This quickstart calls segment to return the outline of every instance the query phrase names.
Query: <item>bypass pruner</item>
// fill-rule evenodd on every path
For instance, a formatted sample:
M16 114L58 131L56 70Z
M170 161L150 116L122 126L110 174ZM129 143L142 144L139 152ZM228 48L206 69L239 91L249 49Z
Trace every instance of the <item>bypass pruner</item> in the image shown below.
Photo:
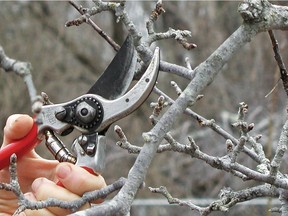
M147 69L139 81L127 92L126 92L132 81L137 61L136 53L133 47L132 37L128 37L108 67L86 94L82 95L75 99L64 103L56 104L44 104L40 113L34 117L34 123L32 128L28 135L21 139L6 146L0 150L0 170L9 165L10 156L15 153L18 158L24 155L32 149L45 138L47 147L57 160L61 162L70 162L80 166L92 173L102 173L105 165L105 134L110 125L116 121L130 114L140 106L147 98L150 94L156 82L159 70L160 55L159 48L156 48L152 59ZM68 150L55 134L64 136L70 133L74 128L82 133L73 143L72 148L74 155L69 152Z

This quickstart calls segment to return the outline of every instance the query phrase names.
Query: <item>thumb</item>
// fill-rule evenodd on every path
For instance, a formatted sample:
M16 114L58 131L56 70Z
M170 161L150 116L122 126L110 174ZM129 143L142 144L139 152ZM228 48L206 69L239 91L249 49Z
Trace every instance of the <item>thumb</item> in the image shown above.
M74 193L80 196L81 196L86 192L100 189L106 186L106 184L104 178L100 175L95 174L95 175L90 173L86 170L78 166L68 163L63 162L63 163L58 164L56 168L56 175L59 180L65 187L65 188Z
M13 114L15 115L11 115L7 120L6 125L4 129L4 135L3 146L4 146L18 139L23 138L26 134L27 136L28 132L32 129L33 124L33 120L30 116L21 114Z

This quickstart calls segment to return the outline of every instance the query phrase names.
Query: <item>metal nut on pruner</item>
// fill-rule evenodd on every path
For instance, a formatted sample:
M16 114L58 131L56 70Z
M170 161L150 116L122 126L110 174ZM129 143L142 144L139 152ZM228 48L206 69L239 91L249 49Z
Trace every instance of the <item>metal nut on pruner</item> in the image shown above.
M96 116L96 112L95 108L94 108L86 102L84 101L77 105L76 112L76 117L80 120L85 123L88 123L92 121L95 117Z

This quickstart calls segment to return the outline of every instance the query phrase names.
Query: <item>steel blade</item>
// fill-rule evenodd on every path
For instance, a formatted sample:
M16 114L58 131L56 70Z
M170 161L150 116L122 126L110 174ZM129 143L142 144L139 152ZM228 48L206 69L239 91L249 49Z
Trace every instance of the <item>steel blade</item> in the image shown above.
M137 60L137 56L134 49L132 37L128 36L118 52L112 61L107 68L87 93L90 94L94 94L99 95L105 98L110 100L115 99L124 94L127 90L133 78Z
M102 121L100 125L97 129L97 132L101 132L106 130L110 125L116 121L125 117L130 114L134 111L148 98L150 94L153 89L157 79L159 71L160 57L160 51L158 47L155 50L153 57L148 67L145 72L137 83L124 95L114 100L102 100L101 103L103 107L104 113Z

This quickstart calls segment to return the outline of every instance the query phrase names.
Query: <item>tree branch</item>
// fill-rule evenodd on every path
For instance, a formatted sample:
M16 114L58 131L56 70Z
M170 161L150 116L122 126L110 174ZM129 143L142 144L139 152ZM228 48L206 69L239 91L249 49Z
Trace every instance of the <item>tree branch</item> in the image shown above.
M202 216L208 215L213 211L218 211L227 212L230 208L239 203L254 199L254 198L265 197L275 197L279 196L279 192L275 187L271 187L267 185L262 185L254 187L235 192L229 188L225 188L221 190L220 195L220 199L212 203L206 207L201 207L194 204L192 200L184 201L180 199L172 197L172 196L168 191L166 187L162 186L158 188L153 188L149 187L149 190L153 193L159 193L166 197L169 204L177 204L180 206L184 206L188 207L192 210L198 211Z
M9 72L12 71L22 78L26 84L29 94L32 108L32 112L36 114L40 112L42 107L42 100L41 96L37 95L36 89L34 85L31 73L32 68L30 63L26 62L17 61L17 60L10 58L6 55L2 46L0 44L0 66L5 72Z
M93 21L92 19L87 17L88 18L84 21L89 24L99 35L103 37L103 39L107 41L113 48L117 53L120 48L120 46L111 38L94 22ZM81 6L77 6L77 4L73 1L69 1L69 2L81 15L85 15L85 9ZM78 26L79 25L77 21L70 21L65 24L66 27L74 26L74 25Z
M273 46L274 56L279 68L282 81L284 88L285 91L287 96L288 96L288 75L285 64L284 63L282 57L280 53L280 49L279 48L278 43L272 30L269 30L269 35Z

